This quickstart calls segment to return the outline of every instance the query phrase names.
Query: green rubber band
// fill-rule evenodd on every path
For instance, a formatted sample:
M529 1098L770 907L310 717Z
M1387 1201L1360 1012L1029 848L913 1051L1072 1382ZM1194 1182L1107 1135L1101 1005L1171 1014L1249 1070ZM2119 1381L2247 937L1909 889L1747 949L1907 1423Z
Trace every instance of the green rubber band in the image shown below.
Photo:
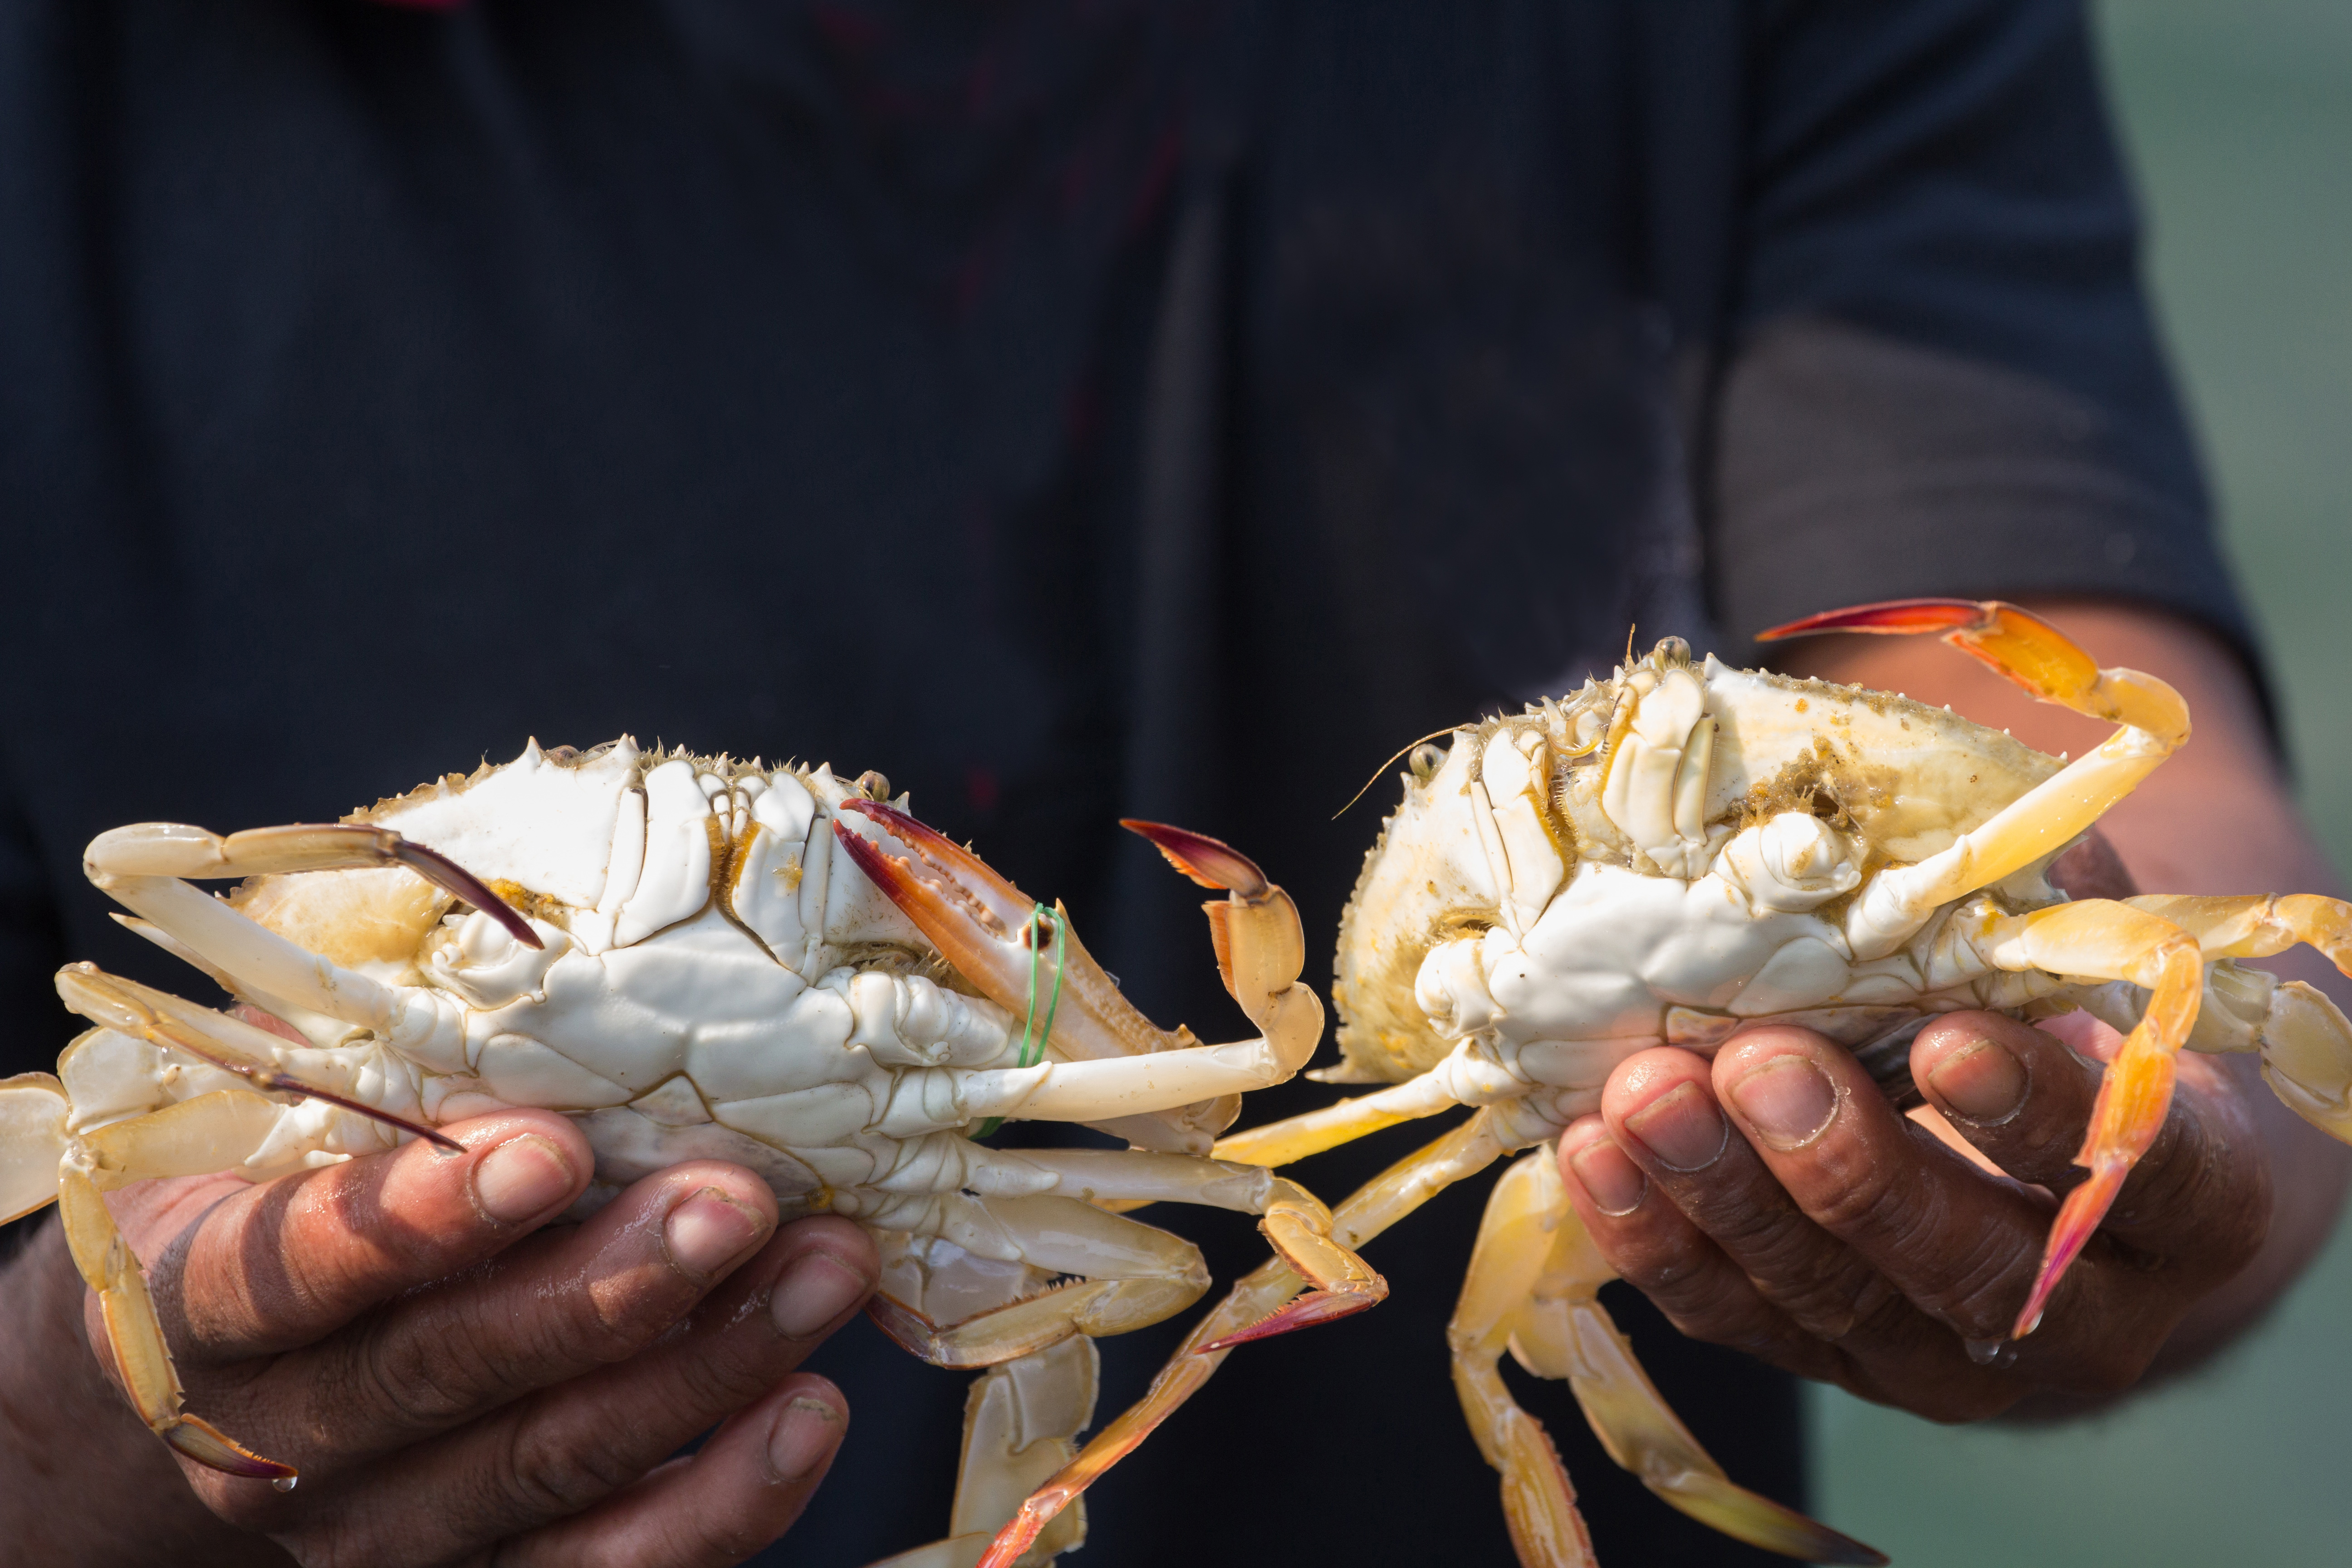
M1017 1058L1018 1068L1034 1067L1042 1058L1057 1013L1065 970L1063 935L1057 923L1040 903L1035 903L1024 931L1032 952L1027 1015ZM1051 928L1055 952L1052 986L1043 1029L1037 1029L1038 968L1041 962L1045 931ZM994 1116L984 1121L971 1136L982 1139L992 1135L1003 1124L1003 1118Z

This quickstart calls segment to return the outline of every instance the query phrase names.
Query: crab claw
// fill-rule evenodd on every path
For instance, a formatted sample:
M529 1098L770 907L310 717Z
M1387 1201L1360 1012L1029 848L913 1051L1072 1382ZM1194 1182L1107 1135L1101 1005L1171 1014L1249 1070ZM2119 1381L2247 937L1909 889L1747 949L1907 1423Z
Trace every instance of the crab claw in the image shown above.
M1277 1027L1272 1017L1276 1008L1302 1007L1305 988L1295 985L1304 963L1303 931L1293 902L1250 858L1218 839L1169 825L1123 818L1120 825L1150 841L1174 868L1202 887L1226 890L1228 899L1203 903L1221 973L1226 988L1253 1020L1272 1036ZM1293 1034L1306 1026L1303 1016L1290 1021L1286 1031ZM1318 1039L1322 1018L1318 1003L1312 1027Z
M1942 640L1979 659L2039 698L2072 707L2098 683L2100 671L2090 656L2053 626L2017 606L1999 601L1922 598L1888 601L1818 614L1762 632L1759 641L1837 631L1888 635L1941 634Z
M837 820L835 835L864 874L905 913L957 971L1017 1019L1030 1015L1032 982L1058 963L1061 995L1053 1018L1052 1042L1073 1058L1096 1059L1188 1047L1195 1043L1185 1031L1161 1031L1128 1002L1111 976L1088 955L1061 906L1037 919L1042 907L965 848L905 813L872 801L848 800L840 809L868 818L882 833L871 838ZM893 842L908 851L904 856L890 852Z
M1889 601L1817 614L1761 632L1759 641L1839 631L1891 635L1941 634L1942 640L1979 659L2039 700L2144 731L2166 750L2176 749L2188 736L2187 707L2170 687L2147 675L2126 669L2102 670L2092 657L2054 626L2018 606L2000 601L1919 598Z
M1263 899L1273 886L1255 863L1221 840L1169 825L1136 819L1120 819L1120 826L1150 841L1174 868L1201 887L1234 892L1245 900Z
M1758 633L1757 641L1767 641L1833 631L1848 631L1895 635L1986 629L1995 624L1995 612L2014 608L2000 603L1924 597L1880 602L1815 614Z

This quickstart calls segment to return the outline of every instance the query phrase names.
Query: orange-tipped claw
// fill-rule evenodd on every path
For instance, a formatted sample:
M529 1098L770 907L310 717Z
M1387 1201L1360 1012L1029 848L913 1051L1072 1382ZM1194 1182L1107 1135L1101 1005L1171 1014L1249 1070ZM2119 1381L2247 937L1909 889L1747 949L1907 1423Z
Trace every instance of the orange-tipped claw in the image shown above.
M868 817L910 850L922 869L892 856L871 840L837 822L835 832L863 871L937 944L940 940L932 924L955 918L977 923L999 940L1009 940L1024 926L1036 904L967 848L902 811L870 800L845 800L842 810Z
M2007 605L1950 598L1913 598L1881 602L1816 614L1759 632L1756 640L1764 641L1836 631L1901 635L1989 628L1993 623L1993 612Z
M1037 904L969 850L903 812L868 800L848 800L840 809L866 817L883 829L888 839L877 843L837 820L835 834L863 873L904 912L956 970L1017 1020L1029 1015L1032 982L1058 964L1062 999L1053 1012L1053 1040L1073 1058L1099 1059L1192 1045L1190 1036L1159 1030L1127 1001L1112 978L1091 958L1058 905L1051 919L1045 952L1033 952L1028 943ZM906 847L908 856L892 854L889 841Z
M1924 598L1891 601L1822 613L1759 633L1759 641L1835 631L1897 635L1940 633L1943 640L1984 663L2034 697L2090 716L2133 725L2161 738L2167 747L2178 746L2188 736L2187 712L2176 691L2150 677L2128 670L2101 671L2094 658L2056 627L2016 605L1998 601Z
M1380 1291L1319 1291L1303 1295L1247 1327L1198 1347L1198 1353L1210 1353L1232 1349L1239 1345L1351 1316L1375 1306L1385 1297L1385 1287Z
M97 1022L158 1045L178 1048L218 1068L240 1075L262 1091L293 1094L316 1099L427 1141L452 1152L464 1152L464 1146L439 1130L310 1081L276 1066L274 1041L289 1037L307 1047L308 1040L278 1019L274 1030L230 1014L222 1014L105 972L85 960L62 967L55 983L67 1005Z
M2021 1338L2034 1331L2060 1279L2083 1249L2113 1203L2131 1167L2128 1161L2102 1162L2088 1179L2067 1196L2047 1237L2044 1253L2032 1289L2012 1329L2011 1338Z
M1271 885L1256 863L1221 840L1170 825L1134 819L1121 819L1121 826L1150 841L1174 868L1201 887L1233 891L1246 900L1263 896Z
M299 1475L296 1467L257 1455L199 1417L184 1414L159 1434L170 1447L190 1459L219 1472L244 1478L291 1481Z
M1181 1354L1158 1375L1144 1399L1101 1431L1080 1454L1034 1492L999 1532L976 1568L1010 1568L1058 1513L1135 1448L1207 1380L1218 1363L1203 1355Z

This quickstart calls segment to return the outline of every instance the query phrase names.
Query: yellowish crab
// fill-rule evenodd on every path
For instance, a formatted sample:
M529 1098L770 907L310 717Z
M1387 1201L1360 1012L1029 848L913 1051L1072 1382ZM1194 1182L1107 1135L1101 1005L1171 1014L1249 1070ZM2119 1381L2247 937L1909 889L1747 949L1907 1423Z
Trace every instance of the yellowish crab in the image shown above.
M101 834L86 851L89 879L139 917L124 923L215 978L241 1005L225 1014L77 963L58 975L66 1004L95 1023L47 1073L0 1081L0 1218L58 1203L72 1257L102 1306L107 1335L138 1413L180 1455L226 1472L292 1484L295 1472L189 1413L139 1264L120 1237L101 1194L137 1180L233 1171L256 1180L389 1148L409 1135L454 1145L436 1126L502 1107L546 1107L575 1117L597 1157L586 1205L682 1159L724 1158L762 1174L786 1215L830 1210L874 1232L885 1268L872 1315L909 1351L940 1366L988 1369L971 1399L949 1537L892 1560L900 1568L966 1568L1092 1418L1097 1363L1090 1339L1154 1323L1196 1300L1210 1280L1192 1244L1111 1210L1169 1199L1255 1213L1276 1250L1325 1287L1286 1315L1290 1326L1371 1306L1386 1287L1330 1235L1328 1211L1305 1190L1259 1166L1205 1157L1246 1090L1288 1079L1319 1041L1323 1008L1298 976L1304 941L1289 898L1228 847L1174 827L1131 823L1195 879L1229 890L1209 911L1220 965L1260 1037L1215 1047L1150 1025L1087 955L1060 905L1047 910L885 797L881 777L640 750L627 738L581 754L563 747L430 784L334 824L215 834L182 825L147 824ZM1128 1139L1129 1150L1016 1150L972 1142L1006 1118L1087 1122ZM1076 1515L1026 1550L1035 1564L1083 1541ZM191 887L188 879L247 879L225 900Z
M2067 900L2043 877L2051 862L2188 738L2186 705L2161 680L2096 662L2047 624L2008 604L1916 599L1827 614L1769 632L1937 633L2040 698L2119 726L2102 745L2069 764L1955 715L1885 693L1729 668L1671 638L1571 697L1457 731L1448 750L1422 746L1341 923L1336 993L1344 1064L1318 1078L1392 1087L1219 1142L1218 1157L1276 1167L1399 1122L1464 1105L1478 1112L1337 1206L1335 1240L1359 1247L1441 1190L1515 1150L1544 1146L1511 1166L1492 1192L1449 1338L1456 1388L1482 1454L1502 1475L1502 1505L1528 1568L1569 1568L1593 1561L1571 1488L1542 1428L1513 1402L1496 1369L1506 1348L1533 1374L1566 1380L1611 1456L1675 1508L1753 1544L1811 1561L1883 1563L1875 1552L1733 1484L1663 1403L1595 1296L1612 1274L1566 1201L1551 1145L1572 1121L1595 1110L1612 1067L1661 1043L1710 1052L1745 1027L1798 1024L1843 1043L1892 1087L1921 1026L1943 1012L1985 1008L2035 1019L2080 1006L2128 1034L2106 1074L2078 1161L2090 1173L2061 1206L2015 1334L2024 1336L2166 1118L2179 1049L2260 1052L2264 1079L2285 1103L2332 1136L2352 1142L2352 1026L2318 991L2235 963L2307 942L2352 973L2352 906L2314 895ZM983 1562L1004 1568L1045 1523L1173 1410L1303 1284L1279 1259L1247 1276L1195 1331L1149 1393L1029 1500Z

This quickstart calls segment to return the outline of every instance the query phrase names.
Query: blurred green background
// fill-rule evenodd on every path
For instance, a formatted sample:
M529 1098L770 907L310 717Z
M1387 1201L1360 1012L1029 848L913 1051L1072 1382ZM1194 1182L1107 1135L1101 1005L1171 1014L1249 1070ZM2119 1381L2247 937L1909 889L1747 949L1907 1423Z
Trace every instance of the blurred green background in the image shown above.
M2173 356L2200 433L2233 557L2270 642L2306 807L2339 867L2352 867L2352 696L2344 629L2352 619L2352 537L2345 467L2352 458L2352 0L2107 0L2095 7L2110 90L2148 218L2150 277ZM2037 1430L1938 1427L1824 1390L1814 1392L1816 1512L1911 1567L2335 1564L2352 1559L2352 1228L2349 1225L2266 1324L2208 1368L2102 1419Z

